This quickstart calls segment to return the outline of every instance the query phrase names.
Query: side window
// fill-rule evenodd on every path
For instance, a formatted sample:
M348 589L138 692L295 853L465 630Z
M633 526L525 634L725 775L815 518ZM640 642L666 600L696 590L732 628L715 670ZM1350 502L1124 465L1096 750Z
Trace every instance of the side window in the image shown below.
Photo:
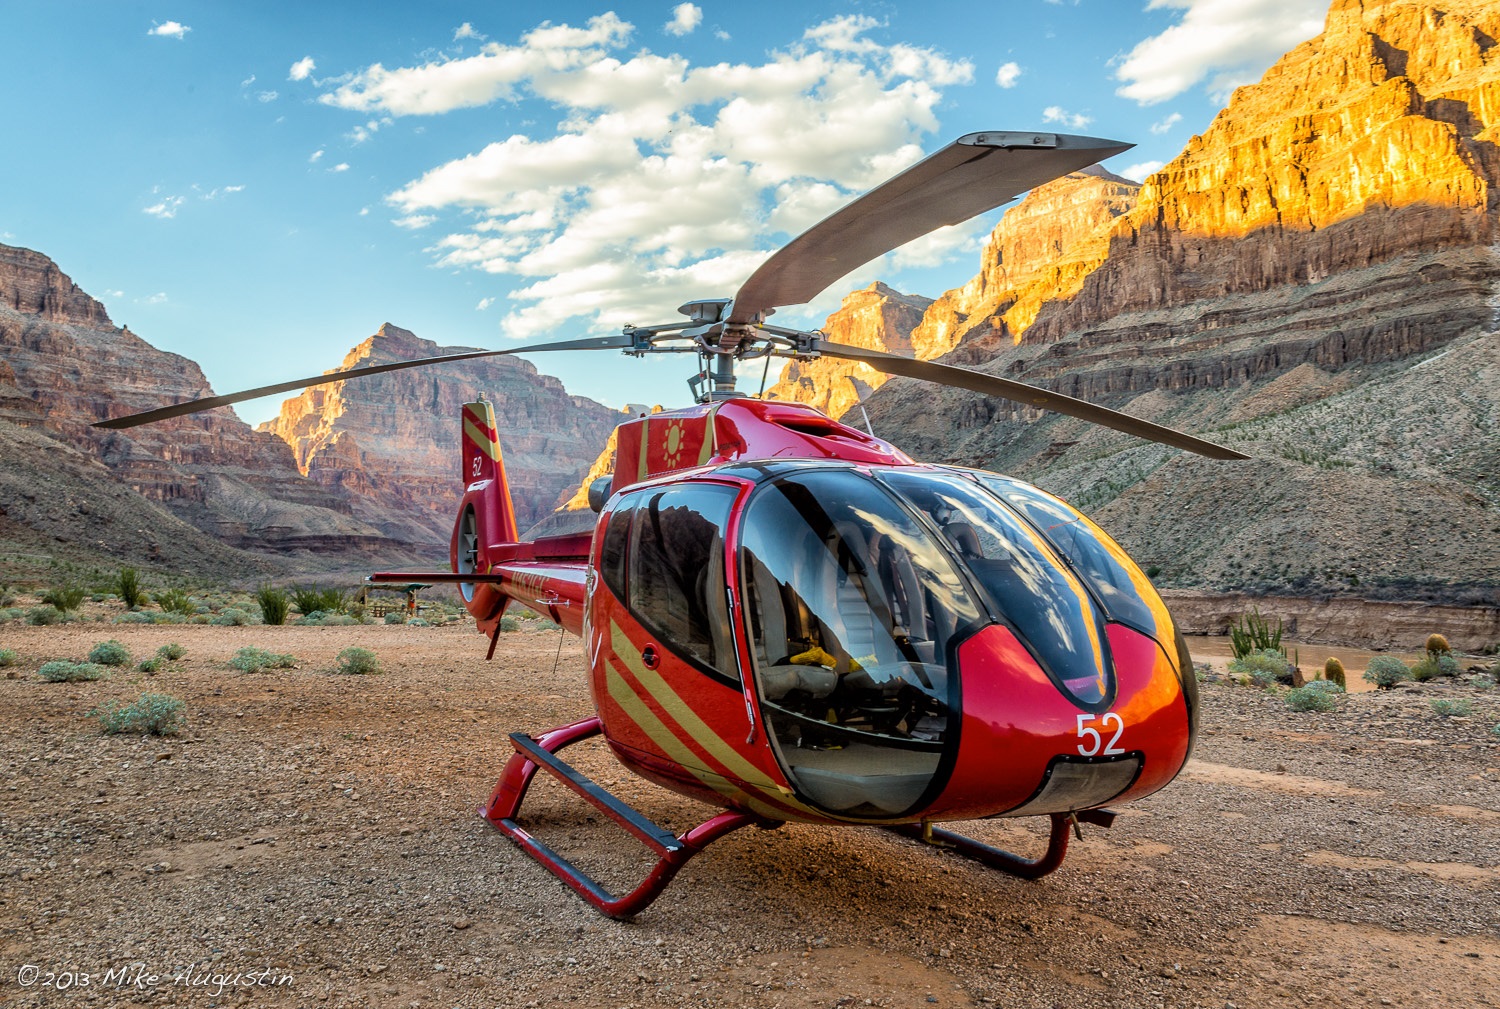
M647 491L634 498L630 512L625 585L629 609L673 651L724 677L738 680L727 611L723 532L737 491L731 487L702 484ZM615 524L613 517L603 546L606 583L608 584L611 542Z
M610 516L602 545L601 562L601 573L606 587L619 600L626 600L626 579L627 539L631 519L632 501L628 499L619 503Z

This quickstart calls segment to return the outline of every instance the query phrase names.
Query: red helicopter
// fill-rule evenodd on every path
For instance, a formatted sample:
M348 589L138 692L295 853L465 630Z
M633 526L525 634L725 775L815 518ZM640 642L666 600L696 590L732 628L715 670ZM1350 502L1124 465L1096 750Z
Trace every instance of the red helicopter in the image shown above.
M615 472L590 486L591 532L523 537L517 528L493 411L483 399L462 409L462 496L446 572L379 573L373 582L454 582L494 655L502 614L513 604L544 612L584 641L596 714L536 736L514 733L512 755L482 815L605 915L627 918L649 905L691 857L733 829L797 822L881 827L939 845L1008 873L1033 879L1057 869L1080 822L1108 827L1116 814L1103 807L1153 794L1181 771L1193 743L1197 719L1196 677L1182 637L1146 575L1104 531L1063 501L1017 479L965 468L917 463L893 445L803 405L752 398L735 390L734 364L761 357L836 358L1056 411L1217 459L1247 458L1221 446L1069 397L975 371L853 347L765 322L776 307L803 304L854 268L921 235L996 207L1033 187L1128 148L1119 142L1049 133L971 133L851 203L774 253L730 299L691 302L679 309L688 321L625 329L620 335L408 361L337 372L100 422L116 429L314 385L443 361L549 350L616 349L631 355L682 351L699 355L692 407L637 417L618 427ZM616 896L526 830L517 817L537 770L553 775L655 852L659 861L634 891ZM723 810L677 837L565 762L558 751L601 732L617 760L640 777ZM1029 860L934 825L944 821L1032 815L1051 818L1046 853Z

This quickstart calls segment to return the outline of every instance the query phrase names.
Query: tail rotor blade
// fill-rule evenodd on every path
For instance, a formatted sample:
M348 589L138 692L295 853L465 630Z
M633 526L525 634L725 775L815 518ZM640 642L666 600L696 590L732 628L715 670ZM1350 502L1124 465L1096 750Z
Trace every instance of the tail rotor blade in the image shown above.
M960 388L1067 415L1152 441L1183 449L1208 458L1223 460L1244 460L1250 457L1236 451L1173 429L1031 385L963 368L910 358L819 339L815 346L824 356L860 362L887 374L919 379L951 387Z
M431 357L331 372L308 378L289 381L224 395L197 399L131 415L96 422L93 427L107 429L125 429L267 396L296 391L325 384L436 364L545 351L624 349L633 345L632 337L624 335L580 339L555 343L491 351L479 351Z

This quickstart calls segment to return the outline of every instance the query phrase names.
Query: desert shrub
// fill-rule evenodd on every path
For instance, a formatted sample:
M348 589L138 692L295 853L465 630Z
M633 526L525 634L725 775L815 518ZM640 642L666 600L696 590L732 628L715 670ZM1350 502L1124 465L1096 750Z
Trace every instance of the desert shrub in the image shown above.
M1410 671L1413 679L1423 682L1440 677L1457 677L1461 671L1458 661L1449 653L1430 653L1413 665Z
M261 611L263 623L270 625L284 625L289 608L290 602L288 595L284 590L268 585L260 587L256 593L256 601Z
M43 603L56 608L63 613L68 613L78 608L86 596L86 590L78 586L67 585L46 590L40 595L40 599Z
M296 625L303 626L323 626L326 616L322 610L315 610L306 613L295 621Z
M1434 656L1451 653L1451 648L1449 643L1445 636L1439 633L1432 633L1427 639L1425 645L1425 649L1430 656Z
M297 586L292 589L293 606L301 613L307 616L319 611L326 613L341 612L345 607L345 593L335 588L326 588L315 586Z
M1285 701L1290 710L1301 712L1325 712L1334 710L1338 705L1338 697L1345 692L1334 682L1327 680L1315 680L1300 688L1293 689L1286 694Z
M273 653L256 647L245 647L238 650L228 663L231 667L247 673L252 673L271 668L293 668L297 660L292 655Z
M1466 698L1451 699L1441 698L1430 701L1430 707L1434 713L1443 717L1461 716L1466 717L1472 714L1472 702Z
M108 675L108 670L104 666L91 663L76 663L64 660L56 660L44 663L37 673L41 678L49 682L77 682L98 680Z
M102 730L108 734L132 733L159 736L173 734L185 725L184 702L165 694L144 693L138 700L128 705L112 702L92 713L100 722Z
M7 608L12 607L16 600L16 596L10 589L8 585L0 585L0 608Z
M209 621L213 626L246 626L254 623L253 614L236 607L229 607L212 617Z
M1336 683L1340 688L1347 688L1347 678L1346 671L1341 661L1335 657L1331 657L1326 660L1324 668L1324 679L1328 682Z
M26 611L19 608L11 607L0 608L0 624L22 619L26 617Z
M153 657L143 660L138 667L138 671L146 673L149 675L158 672L162 667L165 660L159 657Z
M1284 654L1275 648L1259 650L1231 660L1228 666L1229 672L1246 674L1255 686L1266 687L1278 682L1290 682L1291 675L1290 666Z
M352 615L343 613L336 613L325 616L322 622L323 626L350 626L359 624L361 621Z
M420 627L428 627L433 625L427 620L420 617L415 617L408 621L409 626Z
M128 624L137 623L146 624L153 623L153 619L151 615L146 613L133 611L116 616L112 622L118 624Z
M36 626L50 626L62 622L64 615L63 611L52 605L46 605L28 610L26 615L27 623Z
M153 594L152 599L163 612L191 616L197 612L197 606L182 589L173 588Z
M0 649L0 668L13 666L17 660L17 653L12 649Z
M1257 652L1276 651L1285 659L1285 653L1280 644L1282 633L1282 622L1279 617L1273 630L1268 621L1260 615L1257 607L1248 614L1243 614L1238 622L1230 628L1231 647L1234 658L1240 659Z
M185 648L179 644L174 642L161 646L157 651L158 656L169 661L175 661L181 658L185 655Z
M338 666L336 671L342 674L360 675L380 672L379 662L375 653L367 649L358 647L349 647L342 650L337 656Z
M88 662L106 666L123 666L130 663L131 657L129 650L117 640L112 639L108 641L98 643L92 648L88 656Z
M1403 661L1393 656L1381 655L1371 659L1363 676L1363 680L1375 684L1378 689L1389 689L1398 683L1411 679L1411 672Z
M407 622L407 618L404 611L391 611L386 614L384 618L384 623L388 625L403 624Z
M134 609L143 601L145 594L137 570L130 567L124 567L119 570L113 586L114 590L124 604L130 609Z
M514 632L521 630L521 624L519 620L514 617L507 615L500 618L500 630L504 632Z

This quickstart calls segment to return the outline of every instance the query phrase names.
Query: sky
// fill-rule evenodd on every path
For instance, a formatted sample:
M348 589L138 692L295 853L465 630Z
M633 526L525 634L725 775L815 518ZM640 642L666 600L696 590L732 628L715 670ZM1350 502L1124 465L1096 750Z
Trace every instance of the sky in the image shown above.
M1142 181L1206 128L1236 86L1254 82L1282 53L1321 31L1328 0L819 0L764 2L361 3L8 0L0 7L0 91L9 95L0 168L0 242L43 252L136 335L197 362L218 394L323 372L387 321L445 346L502 348L676 321L685 301L730 296L767 254L859 194L968 132L1039 129L1136 143L1105 166ZM779 310L777 324L815 328L849 292L877 280L933 298L977 273L981 246L1003 210L932 234L852 274L805 308ZM687 403L692 356L636 360L602 352L532 357L573 392L606 403ZM280 398L242 403L238 413L253 424L275 415Z

